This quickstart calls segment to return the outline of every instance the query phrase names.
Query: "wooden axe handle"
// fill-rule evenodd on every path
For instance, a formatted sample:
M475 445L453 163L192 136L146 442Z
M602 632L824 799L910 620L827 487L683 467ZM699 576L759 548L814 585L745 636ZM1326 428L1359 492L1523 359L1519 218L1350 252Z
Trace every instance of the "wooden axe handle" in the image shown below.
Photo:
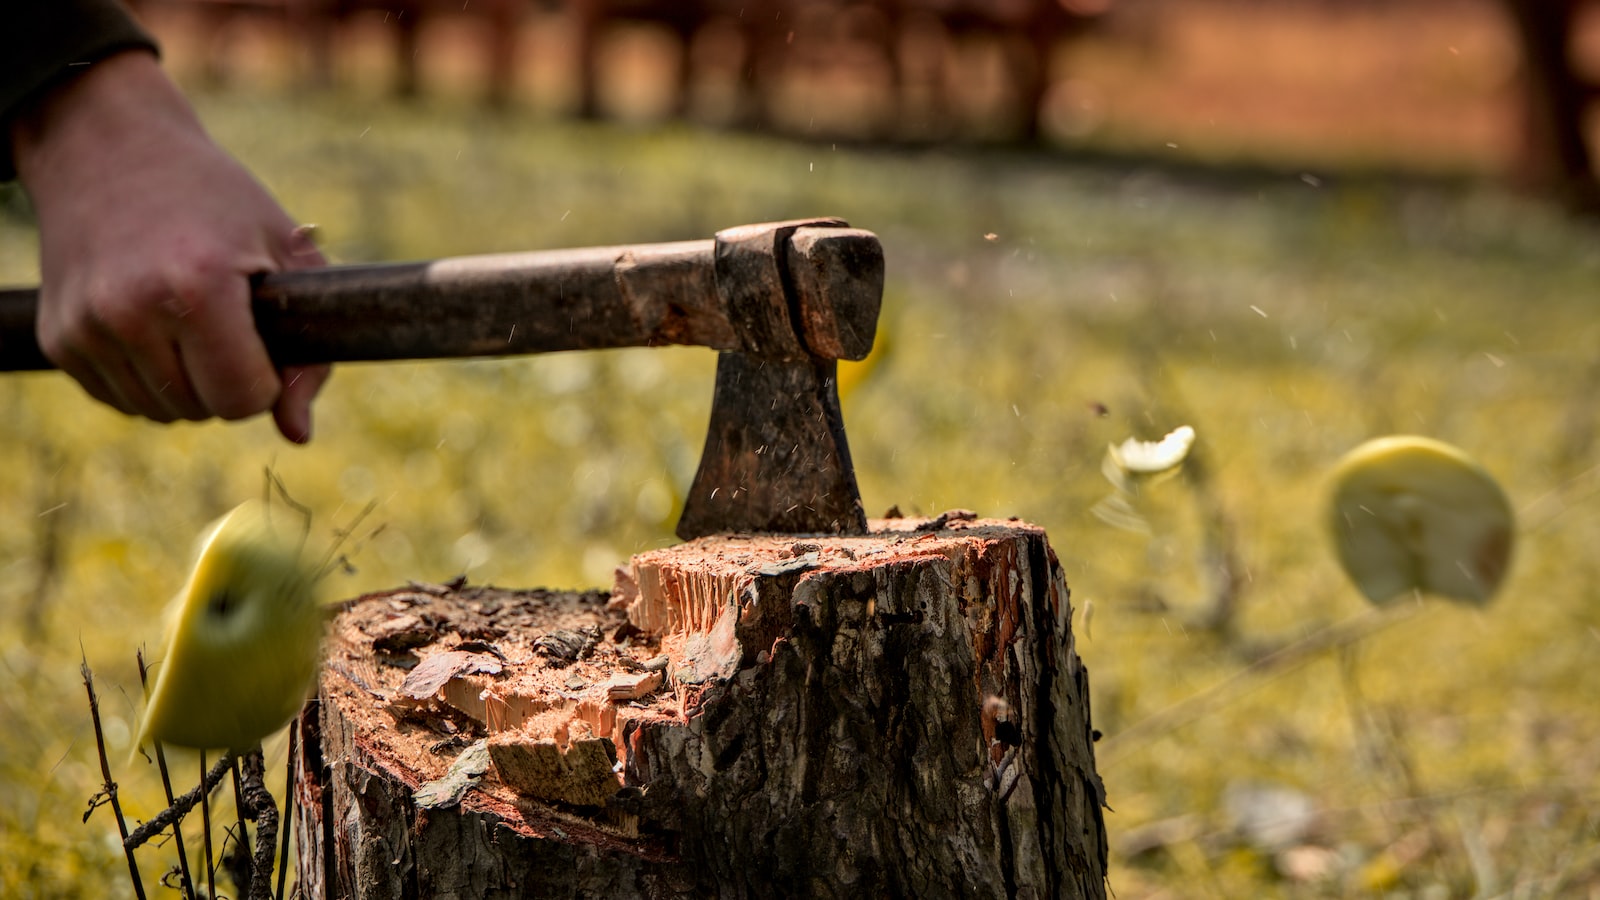
M357 361L486 357L571 350L682 344L764 353L736 313L730 317L728 285L718 285L715 240L475 256L414 263L343 266L262 275L252 283L255 322L274 361L280 365ZM785 263L805 314L799 324L810 356L861 359L870 350L882 287L882 251L874 234L831 226L789 228ZM37 288L0 290L0 372L54 368L36 343Z

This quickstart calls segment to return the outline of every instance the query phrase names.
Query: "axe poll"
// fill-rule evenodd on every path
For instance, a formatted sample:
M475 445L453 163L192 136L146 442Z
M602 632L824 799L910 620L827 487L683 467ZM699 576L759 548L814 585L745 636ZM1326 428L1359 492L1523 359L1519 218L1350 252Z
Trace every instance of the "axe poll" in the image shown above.
M574 350L692 344L720 350L706 447L676 531L683 540L721 532L842 533L865 531L865 518L845 436L836 383L837 359L863 359L871 349L882 295L884 260L879 239L836 218L736 226L708 240L460 257L423 262L343 266L261 275L253 281L253 317L270 355L278 365L367 361L492 357ZM0 372L52 369L36 342L37 288L0 289Z

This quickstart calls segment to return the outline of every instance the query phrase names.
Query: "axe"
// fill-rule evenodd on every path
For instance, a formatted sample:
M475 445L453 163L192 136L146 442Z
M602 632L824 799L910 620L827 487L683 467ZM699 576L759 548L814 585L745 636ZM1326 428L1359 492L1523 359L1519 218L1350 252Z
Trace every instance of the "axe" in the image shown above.
M676 531L683 540L724 532L861 533L867 526L844 431L836 384L837 359L864 359L873 342L883 287L884 257L877 237L837 219L814 219L742 226L720 231L710 240L462 257L425 262L331 267L260 275L253 283L254 322L276 364L489 357L557 351L680 344L720 350L706 446ZM51 369L35 338L38 289L0 289L0 372Z

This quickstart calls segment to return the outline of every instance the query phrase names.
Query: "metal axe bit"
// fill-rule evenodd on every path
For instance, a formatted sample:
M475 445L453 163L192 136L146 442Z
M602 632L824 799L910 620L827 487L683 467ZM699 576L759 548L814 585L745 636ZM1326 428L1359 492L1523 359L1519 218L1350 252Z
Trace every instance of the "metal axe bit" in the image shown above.
M571 350L682 344L721 349L706 448L676 531L683 540L721 532L835 533L865 531L865 518L840 416L835 374L837 359L863 359L871 349L882 295L884 262L877 236L834 218L742 226L720 232L711 240L474 256L413 263L345 266L261 275L253 283L254 320L271 357L279 365L364 361L490 357ZM53 369L36 342L37 288L0 289L0 372Z

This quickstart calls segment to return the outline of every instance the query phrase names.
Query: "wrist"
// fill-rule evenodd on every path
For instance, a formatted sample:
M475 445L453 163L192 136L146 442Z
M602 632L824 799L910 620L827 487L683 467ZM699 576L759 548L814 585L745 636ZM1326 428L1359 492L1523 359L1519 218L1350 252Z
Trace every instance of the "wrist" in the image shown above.
M137 49L117 53L86 66L83 72L52 87L22 110L11 124L10 137L18 177L31 194L46 188L61 173L82 172L82 165L115 164L116 157L159 135L187 129L202 130L192 108L163 72L153 52Z

